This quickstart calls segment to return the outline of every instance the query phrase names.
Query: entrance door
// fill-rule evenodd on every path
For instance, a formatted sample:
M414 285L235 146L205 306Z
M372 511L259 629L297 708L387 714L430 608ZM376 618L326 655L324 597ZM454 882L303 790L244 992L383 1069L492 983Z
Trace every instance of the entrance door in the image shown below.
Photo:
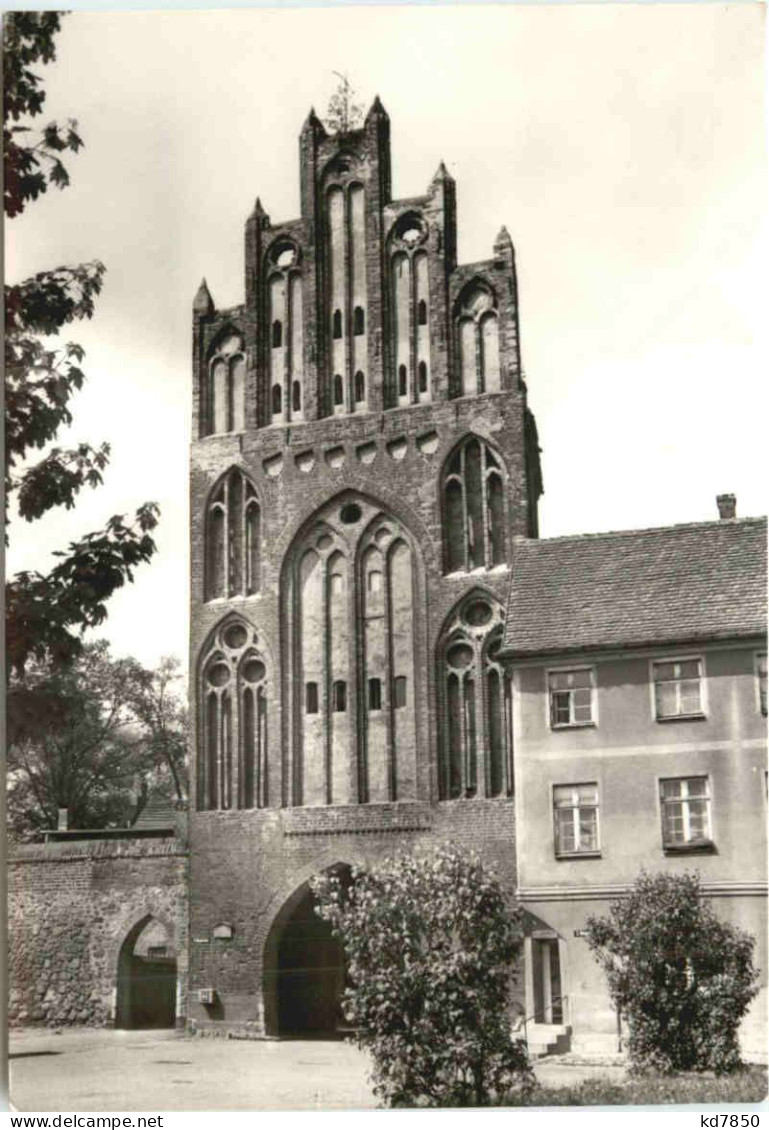
M558 938L539 939L535 938L532 943L535 1023L559 1025L563 1023L563 1006Z

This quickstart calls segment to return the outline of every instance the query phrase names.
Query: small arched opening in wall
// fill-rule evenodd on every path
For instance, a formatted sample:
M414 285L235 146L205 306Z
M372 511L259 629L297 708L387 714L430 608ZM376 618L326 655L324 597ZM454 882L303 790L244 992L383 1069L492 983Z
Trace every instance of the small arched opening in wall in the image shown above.
M146 915L130 929L123 942L118 956L116 998L115 1027L120 1029L173 1028L176 1022L177 977L176 951L171 931L163 922L151 915Z
M346 975L344 951L340 942L333 936L330 924L317 915L313 893L308 880L299 885L284 903L274 920L265 944L263 974L263 989L265 1034L290 1039L340 1039L345 1030L341 1001ZM351 881L350 865L339 863L325 870L339 873L345 883Z

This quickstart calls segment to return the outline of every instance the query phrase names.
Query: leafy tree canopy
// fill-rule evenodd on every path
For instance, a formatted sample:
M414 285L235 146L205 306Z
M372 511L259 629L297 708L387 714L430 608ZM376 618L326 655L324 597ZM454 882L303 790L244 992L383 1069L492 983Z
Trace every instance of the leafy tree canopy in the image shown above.
M69 324L92 316L105 274L104 264L97 260L74 266L60 266L5 288L6 316L5 351L6 394L6 507L15 499L20 516L27 521L38 520L54 507L72 508L82 487L100 485L110 454L109 445L81 442L72 448L49 447L63 427L72 424L71 399L84 383L82 346L72 341L61 344L58 338ZM19 677L30 660L68 662L79 653L82 631L104 622L107 600L118 587L133 579L134 567L149 560L156 549L152 534L159 516L155 503L144 503L132 518L115 514L100 531L88 533L57 554L60 562L47 574L23 572L11 579L6 591L8 666ZM29 122L42 114L46 95L36 65L51 63L56 57L55 37L61 26L61 12L6 12L4 20L4 106L5 216L18 216L52 184L64 189L70 181L61 157L65 150L76 154L83 144L74 121L33 129ZM35 462L32 453L48 448Z
M344 1015L356 1032L355 1041L373 1055L375 1090L388 1106L482 1106L504 1101L504 1096L529 1094L534 1081L522 1042L511 1037L510 1003L514 982L513 965L523 945L519 911L510 909L494 876L478 858L446 847L429 854L405 855L380 863L366 871L353 870L352 884L333 870L312 882L319 916L329 921L345 949L348 983L343 996Z
M326 123L331 131L346 134L355 129L359 128L363 121L363 107L354 101L354 91L346 75L334 71L339 80L337 87L329 102L326 115Z
M14 838L25 838L40 830L56 828L59 808L67 809L70 827L89 828L130 825L151 796L158 794L181 801L186 800L186 711L178 683L178 662L165 659L156 671L149 671L132 659L111 659L106 641L87 644L69 665L30 661L23 679L11 678L8 690L9 716L8 749L8 827Z
M585 934L589 945L606 975L611 999L629 1026L629 1054L634 1070L668 1072L713 1069L717 1074L732 1071L740 1064L738 1026L757 990L753 954L755 939L728 922L721 921L702 894L697 874L649 874L642 871L627 897L613 903L607 917L588 917Z

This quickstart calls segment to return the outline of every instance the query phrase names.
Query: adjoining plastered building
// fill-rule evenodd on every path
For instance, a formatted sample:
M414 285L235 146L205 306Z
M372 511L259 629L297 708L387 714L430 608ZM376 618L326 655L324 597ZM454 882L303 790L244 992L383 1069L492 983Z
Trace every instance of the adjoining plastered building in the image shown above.
M721 519L666 528L516 542L504 651L513 668L518 897L529 913L526 947L527 1005L545 1045L570 1029L572 1046L587 1051L616 1047L617 1019L608 1000L604 978L581 935L586 916L606 913L610 902L623 894L643 867L650 872L696 871L718 914L755 935L762 988L740 1033L744 1052L766 1054L766 867L767 849L766 714L766 520L735 518L733 496L720 496Z
M94 834L63 831L16 864L14 978L17 1021L134 1023L158 975L169 1001L153 1012L199 1031L260 1037L337 1031L345 962L339 946L313 911L309 880L319 873L445 842L480 852L526 909L526 960L517 1009L532 1048L616 1049L616 1024L600 974L579 934L584 918L624 891L640 869L698 869L719 910L756 933L765 970L766 523L735 518L726 498L722 520L668 529L540 540L536 505L542 489L538 440L521 367L515 254L504 226L483 262L458 264L455 183L442 164L422 196L391 198L389 119L377 98L360 129L331 135L311 111L299 138L301 218L273 223L258 200L245 226L245 298L237 307L219 309L204 282L193 306L193 436L191 448L191 791L188 832L160 811L121 844L83 845ZM65 873L77 886L77 942L70 980L45 982L57 960L24 907L44 908ZM763 1049L766 974L745 1033L747 1050Z

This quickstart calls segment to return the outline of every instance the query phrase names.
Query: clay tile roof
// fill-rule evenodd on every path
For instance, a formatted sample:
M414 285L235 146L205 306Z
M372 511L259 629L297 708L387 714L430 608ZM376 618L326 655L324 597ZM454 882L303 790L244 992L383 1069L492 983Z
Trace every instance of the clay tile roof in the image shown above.
M767 631L767 526L765 517L704 522L653 529L535 540L519 539L515 543L504 649L512 656L661 643L678 643L762 635Z
M158 796L149 800L133 826L134 829L160 829L175 828L175 811L173 802L169 798Z

